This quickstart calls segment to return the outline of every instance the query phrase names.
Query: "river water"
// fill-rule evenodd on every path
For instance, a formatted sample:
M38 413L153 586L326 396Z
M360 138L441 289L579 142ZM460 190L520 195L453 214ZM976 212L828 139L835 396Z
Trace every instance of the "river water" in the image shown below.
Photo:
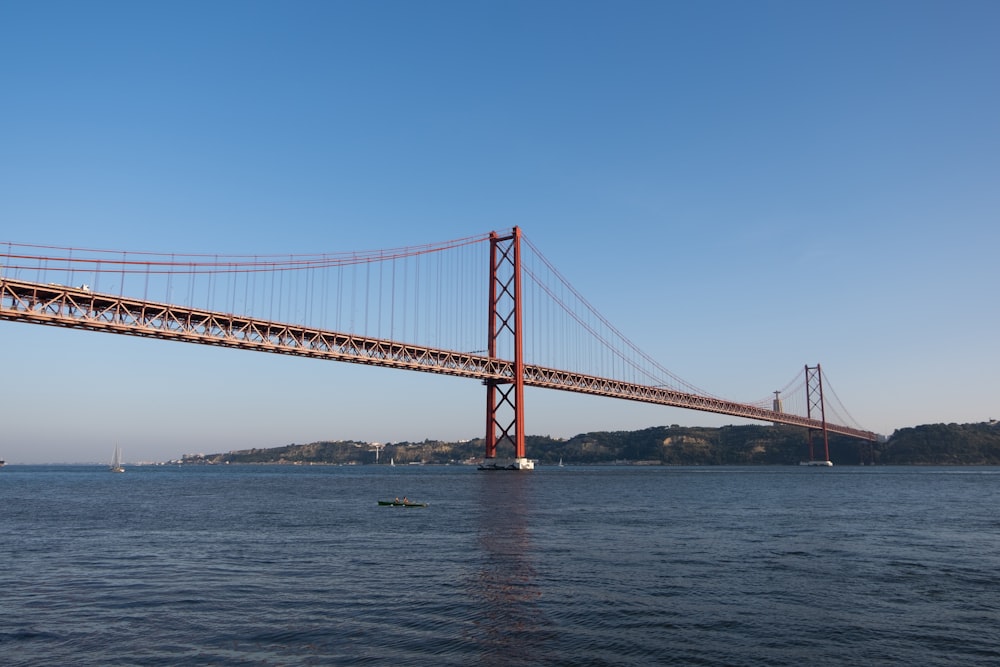
M131 467L122 475L98 467L8 466L0 472L0 660L4 665L900 665L997 665L1000 655L1000 468L799 468L541 467L530 473L482 472L463 466L281 466ZM424 509L381 507L375 501L404 495L430 504Z

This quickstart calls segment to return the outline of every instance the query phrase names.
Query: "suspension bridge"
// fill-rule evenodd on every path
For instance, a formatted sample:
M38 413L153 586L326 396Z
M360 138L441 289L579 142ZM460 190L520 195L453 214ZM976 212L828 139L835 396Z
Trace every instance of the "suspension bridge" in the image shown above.
M856 423L834 393L819 364L798 370L786 386L756 401L734 401L711 395L671 373L632 343L580 295L518 228L419 246L356 252L280 255L226 255L159 253L7 243L0 247L0 320L147 337L448 375L480 381L485 387L485 443L483 469L532 469L533 463L525 450L524 387L538 387L708 412L809 429L809 463L829 465L829 432L873 442L877 436Z

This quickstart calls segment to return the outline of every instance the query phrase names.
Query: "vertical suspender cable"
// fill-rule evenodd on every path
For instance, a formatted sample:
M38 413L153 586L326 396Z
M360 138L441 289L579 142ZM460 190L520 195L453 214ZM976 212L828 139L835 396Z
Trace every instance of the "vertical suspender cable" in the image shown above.
M402 342L407 342L407 319L409 300L409 294L408 290L409 286L409 255L404 253L403 264L402 314L401 331L401 338Z
M394 257L392 261L391 279L390 308L390 339L395 340L395 313L396 273L396 268L398 259Z
M370 293L370 285L371 263L370 259L366 259L365 264L365 269L366 273L365 280L364 318L364 324L362 333L366 336L370 336L369 315Z
M382 315L384 286L383 284L384 262L382 255L382 251L380 251L378 264L379 268L378 293L378 307L377 330L376 334L379 338L383 337L382 330Z
M356 333L355 324L356 303L357 293L357 270L356 255L352 255L351 274L351 291L350 314L349 322L350 324L350 333Z

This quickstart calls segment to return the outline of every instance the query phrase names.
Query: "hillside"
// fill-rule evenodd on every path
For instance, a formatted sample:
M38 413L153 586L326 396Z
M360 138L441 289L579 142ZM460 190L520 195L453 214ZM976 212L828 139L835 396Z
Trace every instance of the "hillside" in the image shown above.
M801 428L763 425L729 426L718 428L674 426L654 427L636 431L590 432L565 440L530 435L526 439L527 454L541 464L554 464L560 460L574 464L626 463L656 465L793 465L808 457L807 432ZM897 430L887 441L871 444L840 436L830 435L830 455L835 465L879 464L886 465L1000 465L1000 426L995 422L974 424L933 424ZM242 450L206 455L185 455L183 462L194 464L245 463L324 464L374 464L376 454L371 444L357 441L324 441L307 444L293 444L271 448ZM379 462L442 464L476 462L482 455L484 444L481 438L458 442L433 441L386 443L379 453ZM817 459L822 453L821 439L817 437L815 443ZM498 451L499 458L513 455L509 448Z
M929 424L897 430L881 448L879 461L884 463L930 465L1000 465L1000 423L992 421L983 423L963 424Z

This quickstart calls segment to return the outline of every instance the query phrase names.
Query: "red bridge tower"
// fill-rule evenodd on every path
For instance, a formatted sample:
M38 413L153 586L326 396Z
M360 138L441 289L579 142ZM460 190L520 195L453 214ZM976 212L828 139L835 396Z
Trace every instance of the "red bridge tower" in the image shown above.
M498 342L505 342L513 352L513 377L500 379L491 378L484 381L487 391L485 459L479 469L492 470L532 470L535 462L525 457L524 410L524 367L522 337L521 274L520 227L514 227L510 235L501 237L494 231L490 237L490 274L488 352L490 359L497 359ZM514 462L497 462L496 457L497 445L504 442L510 443L514 450Z

